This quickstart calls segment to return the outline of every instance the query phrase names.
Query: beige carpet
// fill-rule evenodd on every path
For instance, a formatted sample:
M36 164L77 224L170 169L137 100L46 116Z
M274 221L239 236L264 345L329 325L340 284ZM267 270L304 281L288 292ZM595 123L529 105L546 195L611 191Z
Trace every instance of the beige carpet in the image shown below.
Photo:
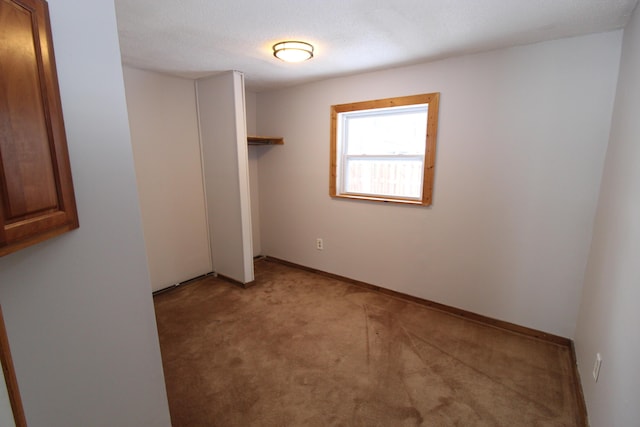
M570 350L566 347L511 333L305 271L264 260L256 262L256 286L244 289L214 277L209 277L154 297L173 427L229 426L577 426L578 408L573 383Z

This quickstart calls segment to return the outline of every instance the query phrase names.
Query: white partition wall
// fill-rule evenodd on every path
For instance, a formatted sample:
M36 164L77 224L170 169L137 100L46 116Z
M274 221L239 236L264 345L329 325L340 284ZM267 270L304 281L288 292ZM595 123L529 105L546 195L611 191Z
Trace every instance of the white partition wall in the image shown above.
M83 426L106 427L171 426L143 236L127 112L114 4L113 0L95 0L90 3L80 0L48 0L60 91L80 225L79 229L0 258L0 301L27 423L31 427Z
M244 95L244 76L235 70L215 76L197 80L196 85L206 200L207 214L209 226L211 253L214 271L242 283L254 281L251 216L245 106Z
M640 394L640 372L636 366L640 357L640 340L638 335L640 290L640 265L637 260L640 249L640 169L640 123L637 119L640 115L640 6L636 8L624 31L620 69L612 124L601 186L597 212L585 278L575 340L578 363L589 419L589 425L593 427L620 426L637 426L640 418L640 406L637 399ZM597 382L591 375L597 353L601 355L602 363Z

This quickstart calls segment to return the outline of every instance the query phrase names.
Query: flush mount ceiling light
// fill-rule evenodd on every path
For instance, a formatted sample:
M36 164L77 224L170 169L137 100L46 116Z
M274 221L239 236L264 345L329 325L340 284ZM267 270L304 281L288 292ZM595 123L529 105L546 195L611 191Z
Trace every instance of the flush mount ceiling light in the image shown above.
M286 62L301 62L309 59L313 57L314 47L309 43L298 41L284 41L278 43L273 46L274 56Z

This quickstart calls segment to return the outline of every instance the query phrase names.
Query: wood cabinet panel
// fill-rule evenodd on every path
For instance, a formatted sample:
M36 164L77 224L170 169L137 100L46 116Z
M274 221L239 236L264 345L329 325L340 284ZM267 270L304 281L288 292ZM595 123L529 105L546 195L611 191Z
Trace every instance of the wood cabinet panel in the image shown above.
M78 227L78 222L56 73L47 4L44 0L0 0L0 222L0 256Z

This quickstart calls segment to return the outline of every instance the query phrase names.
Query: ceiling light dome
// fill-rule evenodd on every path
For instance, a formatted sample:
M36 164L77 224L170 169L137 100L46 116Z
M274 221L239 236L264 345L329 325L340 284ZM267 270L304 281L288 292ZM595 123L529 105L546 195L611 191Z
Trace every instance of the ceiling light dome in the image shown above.
M286 62L301 62L309 59L313 57L314 47L309 43L298 41L285 41L277 43L273 46L274 56Z

